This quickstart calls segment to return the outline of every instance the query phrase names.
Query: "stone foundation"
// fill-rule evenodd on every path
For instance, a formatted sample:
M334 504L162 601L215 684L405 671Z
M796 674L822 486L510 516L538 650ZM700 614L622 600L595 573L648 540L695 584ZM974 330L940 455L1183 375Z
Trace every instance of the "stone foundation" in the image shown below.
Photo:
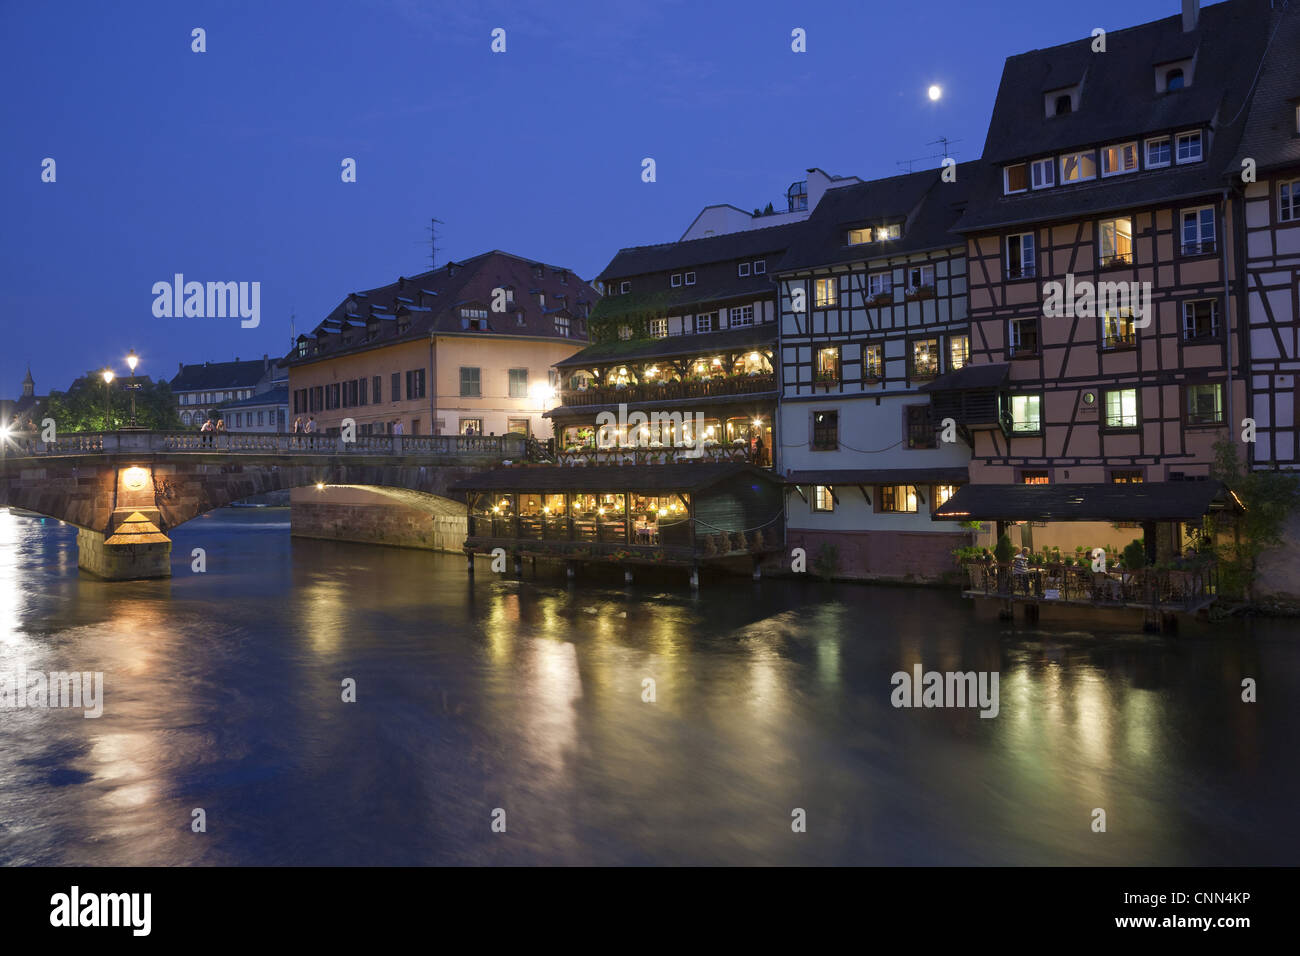
M172 546L171 540L153 541L137 544L109 544L104 533L81 529L78 533L78 568L106 580L124 580L166 578L171 576L170 558Z
M837 569L832 573L835 578L853 580L915 583L945 583L957 580L958 569L951 551L969 543L971 535L877 530L835 532L787 528L784 567L789 568L788 555L793 548L802 547L807 551L807 574L814 575L818 573L815 563L823 546L834 545L838 552Z
M291 534L301 537L347 541L459 553L463 551L467 535L467 524L463 505L428 495L403 496L352 487L331 487L321 490L310 488L294 489L291 500Z

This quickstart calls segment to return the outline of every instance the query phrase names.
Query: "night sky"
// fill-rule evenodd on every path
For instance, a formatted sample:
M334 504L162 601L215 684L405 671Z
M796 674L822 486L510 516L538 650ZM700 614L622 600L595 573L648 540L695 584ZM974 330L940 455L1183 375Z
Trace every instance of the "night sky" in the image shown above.
M121 372L130 347L142 355L141 373L170 379L179 363L284 354L295 310L298 331L310 330L344 295L429 268L428 219L441 218L439 263L497 248L595 276L620 246L676 240L705 204L784 207L784 189L812 166L871 179L897 174L899 160L930 157L941 134L952 138L957 160L978 158L1005 56L1179 13L1178 0L1102 0L1094 4L936 0L924 3L720 3L608 0L587 3L425 2L27 2L0 0L0 81L0 314L0 397L16 397L28 361L41 394L109 363ZM238 319L154 318L152 285L179 272L192 281L261 281L261 325L243 330ZM807 53L791 52L791 30L807 30ZM206 29L207 53L190 52L194 27ZM344 157L357 159L357 183L339 178ZM491 30L506 29L506 53L491 53ZM657 162L657 183L641 182L642 158ZM57 182L40 181L45 157L56 160ZM945 89L938 104L925 97L931 83Z

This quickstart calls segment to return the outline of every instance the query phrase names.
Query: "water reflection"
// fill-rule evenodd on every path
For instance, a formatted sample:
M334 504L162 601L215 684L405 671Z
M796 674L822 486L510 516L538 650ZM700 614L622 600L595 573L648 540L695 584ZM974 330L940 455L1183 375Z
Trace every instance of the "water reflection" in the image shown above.
M77 575L74 530L0 511L0 664L105 672L105 716L93 721L67 711L0 711L0 862L7 863L1052 863L1293 863L1300 774L1291 755L1299 720L1287 701L1300 690L1300 645L1287 622L1248 622L1216 636L1194 631L1169 641L1121 632L1049 632L978 620L960 600L941 592L774 581L709 582L695 599L675 579L569 583L560 575L466 578L461 557L288 538L285 513L221 512L175 531L176 576L169 582L108 584ZM975 709L894 709L889 676L919 664L926 670L999 672L1000 716L982 720ZM1254 706L1240 703L1241 676L1267 677L1270 693ZM204 806L214 825L200 840L188 830L191 809ZM807 810L809 831L794 837L789 825L793 807ZM208 551L208 573L189 573L191 548ZM1090 832L1093 808L1108 810L1109 834ZM507 811L507 834L491 833L491 812ZM342 680L358 686L357 703L342 701Z

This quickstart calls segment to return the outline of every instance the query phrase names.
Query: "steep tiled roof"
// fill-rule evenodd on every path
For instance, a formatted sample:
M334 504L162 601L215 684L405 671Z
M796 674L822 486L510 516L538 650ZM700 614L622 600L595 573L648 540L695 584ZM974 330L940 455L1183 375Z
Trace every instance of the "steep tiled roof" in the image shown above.
M732 260L737 260L783 252L803 223L799 222L684 241L620 249L598 277L606 282L652 273L685 269Z
M208 390L246 388L255 386L266 372L264 360L254 360L183 365L180 371L170 381L171 391Z
M610 361L629 361L732 350L739 350L774 344L778 334L777 323L764 323L758 325L707 333L650 339L619 340L592 345L578 353L555 364L556 368L581 368Z
M288 403L288 396L289 390L287 385L281 385L264 392L256 394L246 399L224 403L219 406L223 409L233 409L245 407L262 407L272 405L283 405Z
M1237 155L1227 169L1228 175L1240 175L1244 158L1253 158L1260 169L1300 164L1300 137L1296 131L1296 109L1300 102L1300 0L1291 0L1287 8L1276 11L1274 25L1276 32L1273 36L1254 92L1245 131Z
M299 359L292 351L284 364L303 364L426 337L429 333L467 333L460 311L462 307L487 311L486 330L467 334L567 338L581 345L586 337L578 328L579 305L594 305L600 298L598 291L571 271L495 250L376 288L350 294L306 337L326 344L325 351ZM493 290L497 288L513 289L513 299L504 312L492 312ZM567 337L556 332L554 316L564 313L575 317ZM367 324L378 326L378 336L370 342L365 342ZM556 310L559 295L565 297L565 309ZM537 300L538 291L546 295L546 307ZM345 346L340 339L349 334L353 342ZM410 323L404 331L398 332L399 322Z
M969 206L955 228L968 231L1110 211L1217 192L1224 186L1222 172L1234 155L1245 125L1245 104L1272 24L1268 0L1230 0L1202 9L1196 29L1184 33L1180 15L1106 34L1106 52L1092 52L1092 38L1007 58L983 153L986 166L980 171ZM1138 139L1146 134L1209 126L1213 132L1205 161L1016 194L1003 196L1002 167L1006 163ZM1156 65L1195 56L1192 82L1183 89L1162 93L1155 90ZM1045 115L1044 94L1080 82L1078 109L1050 118Z
M956 166L956 181L943 183L939 169L921 171L837 188L826 193L811 216L796 235L776 271L784 272L963 244L963 240L952 232L951 228L969 191L971 181L977 178L979 164L972 162ZM904 219L903 235L897 240L849 246L846 241L849 228L897 222Z

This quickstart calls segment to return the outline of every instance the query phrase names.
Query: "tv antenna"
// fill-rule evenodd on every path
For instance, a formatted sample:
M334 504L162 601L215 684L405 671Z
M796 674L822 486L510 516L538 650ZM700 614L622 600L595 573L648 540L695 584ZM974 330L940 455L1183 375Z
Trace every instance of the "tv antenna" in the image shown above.
M430 235L429 241L430 247L430 257L431 269L436 268L436 260L439 249L437 242L437 226L445 223L435 218L431 218L430 225L428 230Z
M943 153L931 154L927 156L904 160L895 162L900 167L906 166L906 172L912 172L914 164L930 161L937 159L944 160L949 159L953 151L950 147L952 143L962 142L962 139L951 139L947 137L940 138L926 145L943 145Z

